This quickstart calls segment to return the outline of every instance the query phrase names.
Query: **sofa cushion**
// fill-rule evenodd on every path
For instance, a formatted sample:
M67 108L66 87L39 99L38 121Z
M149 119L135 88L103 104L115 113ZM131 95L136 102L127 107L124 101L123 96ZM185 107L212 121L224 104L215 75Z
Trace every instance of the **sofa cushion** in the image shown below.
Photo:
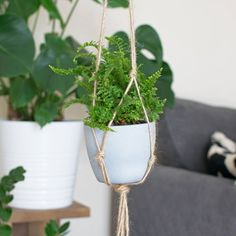
M208 161L208 170L210 174L229 178L236 179L236 145L234 141L230 139L222 133L220 132L215 132L211 137L211 143L212 143L208 151L207 159Z
M207 173L207 164L206 158L210 137L213 132L217 130L223 132L231 139L236 140L236 110L227 108L211 106L196 102L181 99L177 99L176 103L173 109L167 109L165 114L158 125L159 134L157 139L158 147L158 153L159 159L162 164L183 168L195 171Z

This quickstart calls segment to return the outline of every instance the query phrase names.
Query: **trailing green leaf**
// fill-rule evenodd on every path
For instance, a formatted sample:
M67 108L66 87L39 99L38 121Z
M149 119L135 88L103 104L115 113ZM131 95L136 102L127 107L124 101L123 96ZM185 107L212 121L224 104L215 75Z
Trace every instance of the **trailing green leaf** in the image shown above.
M55 220L51 220L46 226L45 228L45 232L46 236L64 236L68 234L69 233L68 231L70 224L69 222L64 223L61 227Z
M10 226L5 224L0 224L0 235L3 236L11 236L12 234L12 230Z
M0 235L3 236L11 236L12 234L12 230L10 225L8 225L8 221L9 221L12 215L12 210L8 205L13 199L13 195L10 194L15 187L15 185L19 182L24 180L24 177L25 171L23 167L19 167L14 169L7 175L2 177L0 181Z

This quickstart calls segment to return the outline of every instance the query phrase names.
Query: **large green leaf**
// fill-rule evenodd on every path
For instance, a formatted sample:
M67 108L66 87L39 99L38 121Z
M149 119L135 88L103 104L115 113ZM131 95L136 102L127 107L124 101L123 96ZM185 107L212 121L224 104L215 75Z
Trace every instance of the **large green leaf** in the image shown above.
M109 3L109 7L114 8L120 7L127 8L129 5L129 1L127 0L110 0ZM93 0L96 2L101 4L103 1L104 0Z
M0 78L0 96L7 95L8 93L8 89L5 84L2 78Z
M71 36L67 36L69 37L65 37L67 38L65 39L72 49L72 50L76 51L80 46L80 44Z
M10 226L8 225L0 225L0 235L3 236L11 236L12 234L12 230Z
M59 115L59 107L60 99L55 96L51 98L45 98L45 100L36 105L34 114L34 118L37 123L42 127L48 123L49 123L56 119Z
M155 29L148 25L142 25L136 29L136 35L137 41L141 50L141 55L138 59L139 64L143 64L143 70L150 73L151 74L161 68L163 57L163 53L162 44L159 36ZM152 69L147 67L152 67L152 63L148 63L152 61L145 55L144 50L147 50L153 56L156 66L156 67L155 71L151 71L151 70Z
M23 19L14 15L6 14L1 16L0 17L0 76L11 77L16 76L30 72L32 67L35 49L34 42L32 35L25 22Z
M31 79L20 78L16 78L11 82L10 91L10 99L12 104L14 108L20 108L26 106L35 96L37 92L35 84L33 80Z
M46 43L41 46L41 51L37 59L36 59L33 71L33 77L38 85L40 87L44 90L50 93L57 91L62 92L60 93L65 94L72 85L73 87L73 81L72 77L64 76L60 76L54 73L49 67L49 65L56 66L54 67L68 68L73 66L74 51L72 50L70 45L64 40L57 36L53 34L46 34Z
M142 69L147 76L148 76L154 73L158 70L159 70L162 64L163 57L163 53L162 44L159 36L155 30L155 29L148 25L140 25L136 30L137 50L137 54L138 64L142 65ZM130 44L128 35L124 32L118 32L114 35L121 38L128 44ZM149 58L145 51L147 51L152 57L151 59Z
M174 94L171 87L173 80L173 75L171 69L167 63L163 62L163 50L161 41L159 36L155 29L148 25L141 25L136 29L137 51L137 56L138 64L141 65L141 69L148 77L157 71L163 66L163 72L161 77L158 81L157 85L158 89L158 96L161 98L166 98L167 100L166 106L172 107L174 103ZM115 35L123 39L127 44L130 43L128 35L124 32L117 32Z
M64 26L64 22L60 13L57 7L55 2L52 0L40 0L43 6L48 12L51 18L56 19L60 21L62 29Z
M40 5L40 0L31 0L26 2L25 0L9 0L9 5L7 9L7 13L10 13L15 14L25 19L26 20L28 20L29 16L36 12L38 9Z
M171 69L167 62L163 62L162 67L163 69L161 78L157 81L158 92L157 92L159 97L163 99L167 99L166 105L169 107L173 107L175 101L175 97L174 93L171 88L173 80L173 74Z

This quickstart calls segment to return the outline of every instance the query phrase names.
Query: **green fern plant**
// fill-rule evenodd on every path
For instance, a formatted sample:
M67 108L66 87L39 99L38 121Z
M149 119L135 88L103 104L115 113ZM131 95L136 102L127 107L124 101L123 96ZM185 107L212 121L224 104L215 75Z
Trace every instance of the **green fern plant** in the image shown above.
M121 125L142 123L145 122L145 118L141 103L134 85L132 87L129 93L125 98L123 104L117 109L117 105L122 97L127 86L130 80L131 62L129 53L130 49L123 39L113 36L107 39L110 47L102 49L102 60L99 71L94 75L96 60L96 56L94 52L88 52L90 48L97 50L99 45L95 42L91 42L83 44L78 50L74 62L76 64L75 68L67 69L63 69L51 67L53 71L61 75L74 75L76 84L79 88L79 92L76 99L69 102L68 106L75 103L82 103L87 105L89 117L85 119L85 124L91 127L106 130L109 122L112 118L112 114L117 110L117 115L114 121L114 125ZM161 99L157 96L157 89L156 85L157 81L161 76L162 69L159 70L152 75L147 77L141 70L141 65L140 65L137 72L137 78L140 88L141 94L143 98L145 106L147 110L150 121L154 121L158 119L164 108L165 100ZM92 107L93 93L93 84L96 79L97 81L97 88L96 105ZM80 60L89 62L85 64L78 63Z

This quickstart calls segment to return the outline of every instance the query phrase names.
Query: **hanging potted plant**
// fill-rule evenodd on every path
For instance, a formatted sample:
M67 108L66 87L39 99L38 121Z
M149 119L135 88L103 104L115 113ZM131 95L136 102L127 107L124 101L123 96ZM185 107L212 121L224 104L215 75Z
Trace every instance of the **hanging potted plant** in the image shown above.
M117 223L117 236L129 235L129 214L127 196L130 185L135 185L144 182L156 160L155 151L155 140L156 134L155 123L163 112L166 100L159 97L157 91L157 81L161 76L163 68L161 68L148 77L141 69L142 65L138 66L137 59L136 36L134 28L134 11L133 0L128 0L130 21L130 46L127 45L123 39L115 36L107 38L109 45L108 49L103 47L105 36L105 22L109 0L103 0L103 10L100 33L99 43L90 42L85 44L78 49L75 62L82 59L87 61L87 65L80 64L72 69L62 69L51 66L52 70L61 75L74 75L76 79L76 83L84 95L69 103L82 103L86 105L88 109L88 116L85 120L85 132L87 149L91 165L96 176L99 181L113 187L120 195L119 209ZM150 37L146 39L153 44L154 39ZM85 49L92 47L92 51L88 53ZM151 64L153 69L155 66L155 58ZM156 51L149 47L148 48L151 52ZM149 61L145 56L146 62ZM96 54L93 53L95 48ZM162 63L162 60L157 62Z
M62 75L74 74L78 75L76 82L84 95L69 103L79 102L86 105L88 109L88 116L85 120L85 133L87 149L91 165L97 178L100 182L104 182L103 175L96 158L98 150L102 145L104 133L109 130L109 134L107 138L107 143L104 149L104 157L107 170L110 179L110 183L115 184L134 183L140 181L145 174L151 153L149 135L149 127L150 129L152 142L154 145L155 135L155 122L163 112L165 100L159 98L157 93L156 82L161 76L161 69L147 78L140 68L137 68L137 79L140 86L140 90L150 123L150 127L145 120L145 116L138 92L133 84L129 92L124 98L122 104L119 106L120 99L121 100L130 80L131 62L129 54L130 50L128 45L120 38L114 36L108 39L109 48L102 48L101 63L98 71L93 74L96 66L96 56L92 53L86 53L84 49L91 47L98 49L99 45L93 42L87 43L78 50L76 60L85 58L91 62L90 66L84 66L80 64L76 68L68 70L53 68L54 71ZM94 81L96 81L96 100L95 104L93 103ZM94 128L98 143L94 137ZM112 119L112 126L108 125ZM117 113L114 119L114 112Z
M74 55L74 48L77 43L70 37L63 36L71 16L79 0L72 1L72 9L66 21L62 19L60 12L54 1L50 0L31 1L20 4L16 1L0 0L0 95L6 98L8 105L8 120L0 120L0 174L4 175L15 166L23 166L26 170L26 180L18 185L14 191L14 200L10 206L29 209L48 209L65 207L72 203L77 164L84 124L80 121L64 121L62 108L64 103L71 95L75 94L77 89L74 85L72 77L64 77L56 75L49 69L48 64L60 66L71 66ZM39 53L35 53L35 33L37 33L37 22L40 16L39 12L43 7L48 13L52 27L52 31L45 34L45 41L41 44ZM33 13L34 24L32 28L29 27L28 20Z

